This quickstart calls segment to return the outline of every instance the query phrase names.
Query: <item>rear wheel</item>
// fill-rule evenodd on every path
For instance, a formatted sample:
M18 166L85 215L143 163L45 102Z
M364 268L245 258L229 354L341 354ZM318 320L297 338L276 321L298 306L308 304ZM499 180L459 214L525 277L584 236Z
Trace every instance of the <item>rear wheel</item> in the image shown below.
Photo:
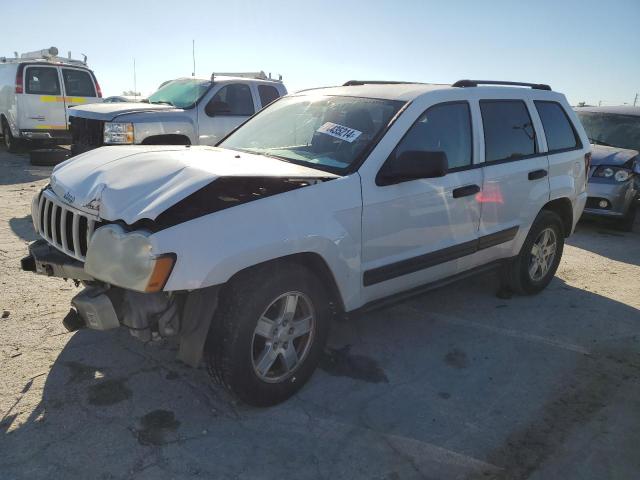
M505 269L505 279L508 286L514 291L521 294L535 294L544 289L550 282L555 274L561 259L564 243L564 233L562 221L556 213L544 209L537 216L517 257L510 262Z
M18 153L20 149L20 142L13 136L8 124L5 119L2 123L3 144L6 150L11 153Z
M267 268L256 269L235 279L223 294L210 331L206 356L211 376L244 402L257 406L273 405L285 400L297 392L311 376L319 361L328 335L330 312L328 301L322 284L306 267L292 264L277 264Z

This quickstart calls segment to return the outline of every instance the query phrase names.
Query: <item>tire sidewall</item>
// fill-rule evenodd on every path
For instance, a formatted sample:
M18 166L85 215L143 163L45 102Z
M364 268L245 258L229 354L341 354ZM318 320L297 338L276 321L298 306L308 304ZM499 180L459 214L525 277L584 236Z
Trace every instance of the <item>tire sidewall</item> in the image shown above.
M544 289L551 281L554 277L562 257L564 242L564 231L562 222L559 216L553 212L549 211L543 210L536 218L522 247L519 255L517 259L517 271L513 272L518 276L517 280L523 292L529 294L537 293ZM556 250L554 259L550 269L542 279L536 281L531 278L529 274L529 264L531 256L531 250L534 243L542 231L547 228L552 228L556 236Z
M244 402L258 406L272 405L281 402L292 395L303 386L313 373L322 355L328 334L330 313L327 297L320 281L303 266L287 266L267 274L258 274L247 282L237 280L232 286L227 299L222 299L221 309L214 319L213 344L216 351L212 354L222 358L223 370L222 374L224 383ZM292 291L297 291L305 294L309 299L315 314L315 323L311 346L305 357L293 374L277 383L266 383L258 377L253 367L251 347L258 319L272 302L283 294Z

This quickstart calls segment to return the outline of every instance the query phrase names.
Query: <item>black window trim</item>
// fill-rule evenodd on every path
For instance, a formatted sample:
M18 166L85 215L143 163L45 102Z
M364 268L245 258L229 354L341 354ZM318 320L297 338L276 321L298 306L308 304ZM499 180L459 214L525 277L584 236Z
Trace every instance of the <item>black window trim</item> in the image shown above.
M205 111L209 103L213 101L214 97L222 90L227 87L233 85L242 85L246 86L249 90L253 111L251 114L238 114L230 113L216 114L215 117L246 117L247 119L251 117L262 109L256 109L254 94L252 90L250 84L241 82L230 82L222 85L220 89L215 92L211 98L204 107ZM204 113L208 116L210 115ZM213 118L212 116L208 118Z
M395 154L398 147L404 140L408 133L413 128L423 115L424 115L431 109L438 106L457 104L466 104L469 119L470 133L470 143L471 163L468 165L450 168L447 171L446 175L450 174L482 167L482 163L475 163L474 140L474 135L473 118L470 101L461 99L436 103L431 105L422 112L405 132L401 138L396 144L391 152L376 174L376 186L385 186L378 183L378 180L380 173L388 162L395 158Z
M58 96L62 96L62 85L60 79L60 72L57 65L44 64L32 63L28 63L30 64L25 64L23 81L24 85L24 94L46 96L51 95ZM31 92L29 86L28 76L30 68L50 68L56 70L56 75L58 87L58 93L54 94L53 93Z
M565 109L561 103L553 100L533 100L533 102L541 122L547 145L547 154L549 155L568 152L573 151L582 150L583 146L582 142L573 122L568 115ZM576 146L568 148L551 150L549 147L546 130L542 118L538 109L538 103L544 103L555 104L559 106L571 128L576 142Z
M482 99L478 101L479 110L482 123L482 133L484 141L484 160L483 165L486 166L496 165L539 157L548 155L548 152L541 152L538 140L538 133L532 119L530 110L526 100L521 98L515 98L513 99ZM514 158L509 157L501 159L490 161L487 160L487 144L486 140L484 120L481 107L482 103L503 103L506 102L520 102L524 105L534 133L534 146L535 152L528 155L524 155Z

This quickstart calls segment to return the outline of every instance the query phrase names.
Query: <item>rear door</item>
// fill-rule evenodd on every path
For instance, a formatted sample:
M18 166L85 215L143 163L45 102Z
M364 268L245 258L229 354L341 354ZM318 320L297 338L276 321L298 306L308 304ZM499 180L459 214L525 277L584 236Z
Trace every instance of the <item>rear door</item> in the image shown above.
M24 89L22 94L17 94L18 116L20 130L62 130L67 129L64 100L62 90L62 81L58 67L50 65L26 65L24 69L23 78Z
M65 121L68 126L68 108L79 105L98 102L99 98L97 95L97 91L94 79L91 73L85 69L70 67L60 67L64 90Z
M549 201L549 169L548 158L538 141L537 132L542 132L537 115L532 116L533 104L529 99L480 98L479 104L484 134L484 183L480 198L481 206L480 236L483 261L511 256L519 248L538 212Z
M248 83L236 82L221 86L208 101L200 103L198 115L198 136L199 144L206 145L214 145L235 128L256 112L256 108L251 89Z

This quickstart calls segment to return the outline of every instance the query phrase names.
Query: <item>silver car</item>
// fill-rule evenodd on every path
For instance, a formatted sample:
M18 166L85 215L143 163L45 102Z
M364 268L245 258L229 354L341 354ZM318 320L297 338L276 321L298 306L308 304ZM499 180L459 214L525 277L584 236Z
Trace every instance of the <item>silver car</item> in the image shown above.
M622 230L632 231L637 209L640 186L640 107L618 106L616 107L578 107L576 111L589 137L592 147L591 169L589 173L588 198L584 215L606 217L616 220Z

